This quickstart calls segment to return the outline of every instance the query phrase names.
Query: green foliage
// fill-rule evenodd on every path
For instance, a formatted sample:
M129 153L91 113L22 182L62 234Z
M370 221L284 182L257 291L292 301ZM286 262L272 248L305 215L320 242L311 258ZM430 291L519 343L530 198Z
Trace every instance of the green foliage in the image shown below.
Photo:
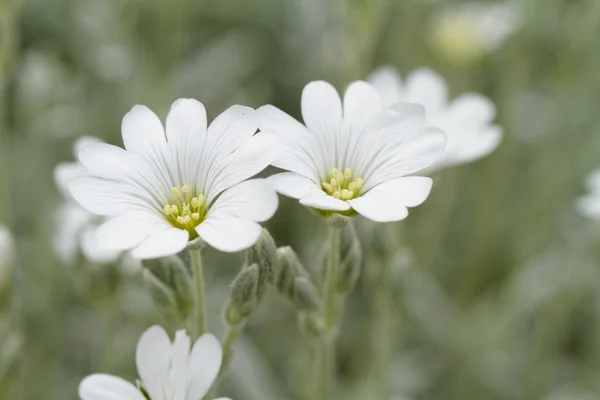
M480 91L498 104L497 120L506 133L498 150L483 160L436 173L431 196L401 224L378 225L354 220L359 242L342 288L350 290L338 346L337 372L341 399L368 400L381 376L389 376L388 398L424 400L504 399L600 399L600 327L599 230L575 213L573 202L583 191L583 176L600 165L600 3L596 0L515 0L524 15L522 27L497 50L469 63L455 63L428 41L434 15L456 1L184 0L0 0L0 221L11 228L18 244L9 295L2 295L0 336L0 399L75 399L80 378L94 372L113 373L135 382L134 351L138 337L150 324L163 322L151 300L186 313L191 293L179 278L155 269L133 274L117 266L97 265L89 275L84 262L65 267L51 249L60 197L52 181L52 170L58 162L73 160L71 146L76 137L89 134L120 145L120 119L136 103L149 105L163 120L174 98L195 97L205 104L211 119L231 104L273 104L300 119L300 90L309 80L326 79L342 90L351 80L364 79L376 66L393 65L404 75L417 66L429 65L447 77L451 96ZM299 399L305 391L310 344L297 332L297 309L314 310L320 252L327 224L290 199L281 199L280 209L267 226L278 244L295 248L277 269L262 269L259 254L249 255L249 277L266 276L282 293L268 293L248 323L221 388L222 393L236 400ZM219 317L242 258L205 250L206 289L210 330L219 335ZM235 301L254 299L255 286L244 284ZM355 285L357 260L364 260L361 275ZM73 276L96 276L79 286ZM382 337L391 328L391 345L386 349ZM391 299L381 295L382 284L390 286ZM100 280L104 266L109 273L110 284Z

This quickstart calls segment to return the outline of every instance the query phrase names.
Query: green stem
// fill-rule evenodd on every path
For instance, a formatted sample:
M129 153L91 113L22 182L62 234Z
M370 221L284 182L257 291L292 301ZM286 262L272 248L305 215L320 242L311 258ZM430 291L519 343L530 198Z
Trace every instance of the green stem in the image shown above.
M341 232L339 228L331 227L329 241L330 248L328 261L324 279L323 294L322 292L324 306L323 315L324 331L315 346L315 352L313 356L315 379L315 400L327 400L332 399L335 367L335 340L337 336L339 322L336 289L336 285L339 266L340 236Z
M242 327L239 327L227 325L225 336L222 342L223 356L223 360L220 373L226 370L231 360L233 352L233 346Z
M204 289L204 282L202 262L200 249L189 249L194 279L196 294L196 309L197 337L199 337L206 332L206 319Z

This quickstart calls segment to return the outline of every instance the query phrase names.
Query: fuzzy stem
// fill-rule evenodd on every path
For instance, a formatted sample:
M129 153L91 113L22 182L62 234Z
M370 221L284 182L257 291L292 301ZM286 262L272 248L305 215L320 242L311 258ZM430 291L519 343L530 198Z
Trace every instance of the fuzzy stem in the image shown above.
M330 229L329 246L330 244L328 261L324 279L323 294L324 313L323 318L324 328L324 332L315 345L315 351L313 358L315 377L315 400L327 400L332 398L333 392L335 365L335 341L339 328L338 305L337 307L336 285L339 266L340 236L341 232L339 228L331 227Z
M230 363L233 352L233 346L235 342L242 327L227 325L227 326L224 338L222 342L223 354L223 360L220 373L224 372Z
M202 262L200 249L189 249L194 279L196 294L196 309L197 337L199 337L206 332L206 319L204 289L204 282Z

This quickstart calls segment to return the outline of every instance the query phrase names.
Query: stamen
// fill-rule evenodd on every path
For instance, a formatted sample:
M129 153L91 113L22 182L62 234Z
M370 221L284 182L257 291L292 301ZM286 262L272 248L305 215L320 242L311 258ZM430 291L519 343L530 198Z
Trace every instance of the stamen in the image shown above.
M172 225L177 228L187 230L190 234L190 238L194 238L198 236L195 229L198 224L203 221L206 211L205 206L205 196L202 194L197 194L193 192L191 187L186 184L180 188L174 187L171 188L172 197L171 201L163 206L164 217Z
M345 168L342 173L336 167L330 171L329 179L323 180L321 184L322 189L329 195L344 201L353 199L358 196L363 185L363 179L359 178L353 179L352 170L349 168Z

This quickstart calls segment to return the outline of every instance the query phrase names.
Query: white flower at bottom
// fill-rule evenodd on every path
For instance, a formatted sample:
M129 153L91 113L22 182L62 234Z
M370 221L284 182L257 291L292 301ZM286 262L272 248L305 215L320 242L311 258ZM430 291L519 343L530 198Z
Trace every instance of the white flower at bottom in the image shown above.
M131 383L115 376L103 374L93 374L83 379L79 387L79 396L81 400L147 400L144 391L148 396L149 400L200 400L206 395L218 375L222 360L222 350L219 342L212 334L205 334L198 339L192 347L190 339L184 330L177 331L173 344L164 329L159 326L152 326L141 337L138 343L136 353L136 364L142 387L137 387Z
M596 170L588 175L586 179L586 185L589 191L589 193L579 198L576 203L576 207L579 213L584 216L596 220L600 220L600 170Z
M419 104L426 108L426 126L435 126L443 130L447 136L447 145L442 157L427 169L429 172L442 168L475 161L493 152L498 146L502 137L502 129L492 123L496 113L495 105L491 100L477 93L464 94L448 102L448 90L445 80L436 72L427 68L421 68L410 73L404 83L395 69L388 67L384 67L377 70L370 76L369 80L382 96L385 104L393 104L400 101Z
M121 252L108 249L101 247L96 239L96 230L105 219L86 210L75 201L68 190L69 184L75 179L90 175L89 171L79 162L66 162L57 165L54 171L55 184L63 196L63 201L56 215L56 222L57 228L53 238L53 247L58 256L66 263L72 263L79 249L87 260L100 263L107 262L114 262L121 256ZM75 158L79 150L89 144L102 143L99 139L92 137L80 137L74 144Z
M305 126L272 105L259 108L259 126L262 132L273 132L279 135L282 147L279 157L273 162L274 166L290 171L269 177L279 193L301 200L302 204L327 216L334 213L351 216L358 213L369 219L380 222L399 221L408 215L407 207L413 207L422 203L428 196L432 183L431 178L408 176L428 166L442 154L446 139L443 132L435 128L424 129L424 108L418 105L398 104L389 108L384 107L378 94L372 86L365 82L355 82L348 87L342 102L336 90L326 82L319 81L307 84L302 95L302 110Z
M206 112L202 103L191 99L179 99L173 103L164 128L158 117L146 106L135 106L123 119L122 132L125 149L106 144L93 144L83 147L79 153L79 159L92 175L74 180L69 187L74 197L88 211L111 218L98 229L97 238L104 247L116 250L130 250L133 257L141 259L156 258L179 253L190 241L199 238L221 251L232 252L242 250L250 246L259 238L261 227L257 222L267 221L274 213L278 203L276 194L264 179L245 180L265 169L277 154L277 137L264 133L256 134L257 126L255 111L247 107L233 106L220 115L207 127Z

